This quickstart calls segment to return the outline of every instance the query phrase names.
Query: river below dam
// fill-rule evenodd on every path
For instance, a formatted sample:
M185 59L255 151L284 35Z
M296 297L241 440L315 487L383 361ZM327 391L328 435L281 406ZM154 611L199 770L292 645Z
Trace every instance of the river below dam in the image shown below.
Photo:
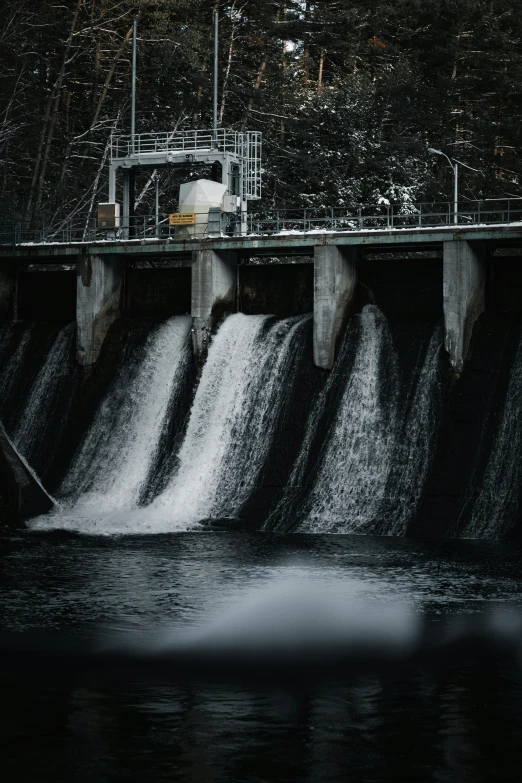
M522 729L521 418L522 324L520 317L485 313L477 323L472 356L459 378L448 369L439 318L388 316L370 299L349 322L331 373L313 365L311 316L230 315L220 323L202 360L193 356L189 316L146 322L119 319L111 328L96 366L87 370L75 362L75 325L14 322L0 328L0 418L11 445L52 500L52 510L15 525L0 502L0 642L2 778L64 781L165 781L235 783L351 781L471 782L519 780L519 739Z
M68 533L26 532L2 540L1 620L2 632L2 775L4 780L105 781L311 781L517 781L522 714L520 546L498 542L447 541L426 543L397 538L326 535L277 536L241 533L186 533L149 536L92 537ZM102 653L115 645L128 652L116 662ZM190 666L178 650L191 643ZM355 640L366 646L362 660L353 646ZM16 641L10 657L10 631ZM92 665L101 649L101 665ZM149 655L160 646L160 658Z

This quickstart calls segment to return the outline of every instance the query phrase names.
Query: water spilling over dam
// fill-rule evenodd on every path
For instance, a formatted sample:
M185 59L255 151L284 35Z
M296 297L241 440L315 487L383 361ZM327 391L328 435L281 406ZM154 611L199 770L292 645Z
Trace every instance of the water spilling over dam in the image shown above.
M157 325L115 328L108 344L114 356L106 362L104 382L80 380L73 356L74 326L8 325L0 328L2 415L14 444L33 466L58 504L54 511L29 523L35 529L65 528L86 533L152 533L242 526L272 532L380 534L402 536L414 531L430 497L430 485L451 384L441 368L442 331L438 320L409 323L385 316L377 305L369 303L348 323L333 371L326 374L310 365L310 318L304 315L287 318L238 314L225 318L214 336L198 376L194 372L190 337L191 319L180 315ZM522 440L519 412L521 347L517 347L504 368L505 390L489 425L493 436L483 437L481 466L475 468L462 503L447 522L448 534L463 537L500 537L517 526L520 479L515 456ZM520 345L519 331L512 339Z

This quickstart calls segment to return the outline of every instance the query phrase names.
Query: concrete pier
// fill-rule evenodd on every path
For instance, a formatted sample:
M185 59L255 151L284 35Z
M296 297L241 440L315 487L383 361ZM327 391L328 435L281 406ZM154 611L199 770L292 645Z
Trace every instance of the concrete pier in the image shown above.
M449 355L451 364L456 371L460 373L467 358L474 323L485 308L485 286L486 280L485 265L486 247L484 242L447 241L443 247L443 300L445 331L445 348Z
M85 254L77 257L77 361L82 366L88 366L95 363L99 355L106 334L111 324L121 313L123 266L122 260L116 257Z
M16 320L18 316L17 309L17 271L15 262L4 262L0 268L0 323L4 323L12 320Z
M193 251L192 277L191 313L193 318L193 337L194 351L197 358L201 357L205 352L211 333L217 322L224 313L235 311L236 295L237 265L236 254L232 252L217 252L211 249Z
M313 346L314 364L324 369L332 369L338 345L344 326L349 315L357 280L356 262L358 251L356 247L345 248L321 245L314 248L314 309Z

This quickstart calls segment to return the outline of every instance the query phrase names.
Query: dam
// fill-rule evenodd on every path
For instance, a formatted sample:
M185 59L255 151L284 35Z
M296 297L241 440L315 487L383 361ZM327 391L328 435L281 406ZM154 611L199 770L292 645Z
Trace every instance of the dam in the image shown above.
M279 234L190 238L147 238L110 241L25 243L0 247L0 318L4 323L21 314L24 319L60 309L77 320L77 363L86 367L97 361L109 325L122 314L172 315L189 313L193 319L194 351L200 356L219 318L231 312L290 315L314 310L314 364L324 369L332 369L343 327L354 305L358 284L381 279L390 292L393 288L404 312L440 311L444 317L445 345L452 367L460 373L467 356L473 325L485 308L487 298L514 296L517 254L522 250L522 223L518 222L517 201L510 222L496 224L424 226L381 229L284 231Z
M428 225L350 225L339 230L307 226L265 229L265 234L138 237L13 243L0 246L2 420L10 439L58 505L30 525L107 533L167 532L191 529L244 527L269 533L304 532L470 537L518 537L522 486L515 455L522 442L518 418L522 225L513 202L509 222L495 211L490 222Z

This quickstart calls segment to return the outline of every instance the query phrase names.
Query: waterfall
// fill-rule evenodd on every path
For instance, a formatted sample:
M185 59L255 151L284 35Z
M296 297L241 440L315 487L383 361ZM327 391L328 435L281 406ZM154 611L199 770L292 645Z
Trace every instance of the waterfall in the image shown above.
M49 461L51 455L46 435L56 420L64 421L67 417L71 402L72 394L63 394L73 373L72 358L75 335L75 324L71 323L59 331L31 387L28 398L13 433L13 440L18 449L33 467L38 467L45 450L45 461Z
M145 358L131 385L125 375L116 383L107 396L63 484L61 493L64 504L59 513L34 520L30 526L39 529L62 527L89 533L148 533L190 529L206 518L230 516L237 512L252 490L266 458L276 429L281 398L285 390L284 380L302 346L302 332L308 317L291 318L279 321L269 316L246 316L239 314L227 318L213 339L194 400L187 429L177 460L177 470L164 490L149 506L136 508L159 442L173 391L183 375L190 318L174 318L149 339Z
M17 346L16 349L4 366L0 375L0 409L3 418L5 411L5 406L7 400L17 385L24 368L24 358L30 343L32 327L29 326L24 329Z
M123 367L107 393L60 489L60 495L68 508L71 516L97 515L124 508L134 508L137 504L155 454L168 411L185 372L190 356L189 348L190 316L172 318L152 333L146 342L139 367Z
M275 442L284 399L301 360L309 316L282 319L238 314L227 317L211 342L179 450L165 460L163 448L172 447L171 422L190 367L190 317L174 317L150 334L142 350L123 363L98 409L57 495L62 505L58 511L31 523L36 528L64 527L91 533L153 533L196 529L204 520L237 517L246 503L262 485L268 459ZM422 342L408 334L408 362L415 365L401 370L392 332L384 315L375 305L368 305L351 322L333 370L317 398L306 423L300 454L294 465L287 492L264 529L297 529L302 532L403 534L417 508L430 463L440 404L438 360L442 337L440 328L422 332ZM27 442L36 420L52 416L56 404L48 399L67 341L67 330L61 331L36 379L16 435ZM165 477L159 485L153 478L163 470Z
M227 318L213 339L194 401L186 435L178 456L179 468L164 492L148 509L148 526L151 531L185 529L206 518L221 518L234 516L251 493L268 452L276 427L281 398L285 391L285 381L300 343L301 333L308 317L290 318L278 321L268 316L248 316L237 314Z
M292 472L288 489L279 505L265 525L265 529L285 530L298 527L299 532L344 533L381 533L389 535L403 535L417 508L429 467L440 407L440 385L438 381L438 358L442 341L441 329L437 327L420 352L420 363L410 377L400 378L395 351L386 319L377 307L369 305L355 318L345 337L334 368L309 418L301 452ZM322 436L321 447L317 449L317 440Z
M0 365L3 364L4 359L8 349L9 344L13 334L14 328L14 323L9 323L0 327Z
M380 521L374 527L373 532L388 535L405 535L408 523L414 518L420 502L422 493L431 463L441 413L442 391L439 376L439 358L443 340L443 328L439 326L434 329L426 351L421 351L420 364L409 384L407 379L403 386L409 387L409 393L405 395L405 404L401 408L397 421L399 428L395 435L395 451L393 455L387 490L378 516Z
M346 382L345 389L324 449L313 487L309 495L299 528L300 532L344 533L363 532L368 524L375 520L386 489L394 447L399 385L397 370L391 337L386 320L376 306L365 306L360 317L360 330L354 363Z
M500 538L511 528L518 518L520 506L520 493L522 485L522 466L520 458L520 451L522 440L522 341L520 341L510 375L504 408L485 470L479 493L473 506L470 519L460 531L459 536L465 538Z

